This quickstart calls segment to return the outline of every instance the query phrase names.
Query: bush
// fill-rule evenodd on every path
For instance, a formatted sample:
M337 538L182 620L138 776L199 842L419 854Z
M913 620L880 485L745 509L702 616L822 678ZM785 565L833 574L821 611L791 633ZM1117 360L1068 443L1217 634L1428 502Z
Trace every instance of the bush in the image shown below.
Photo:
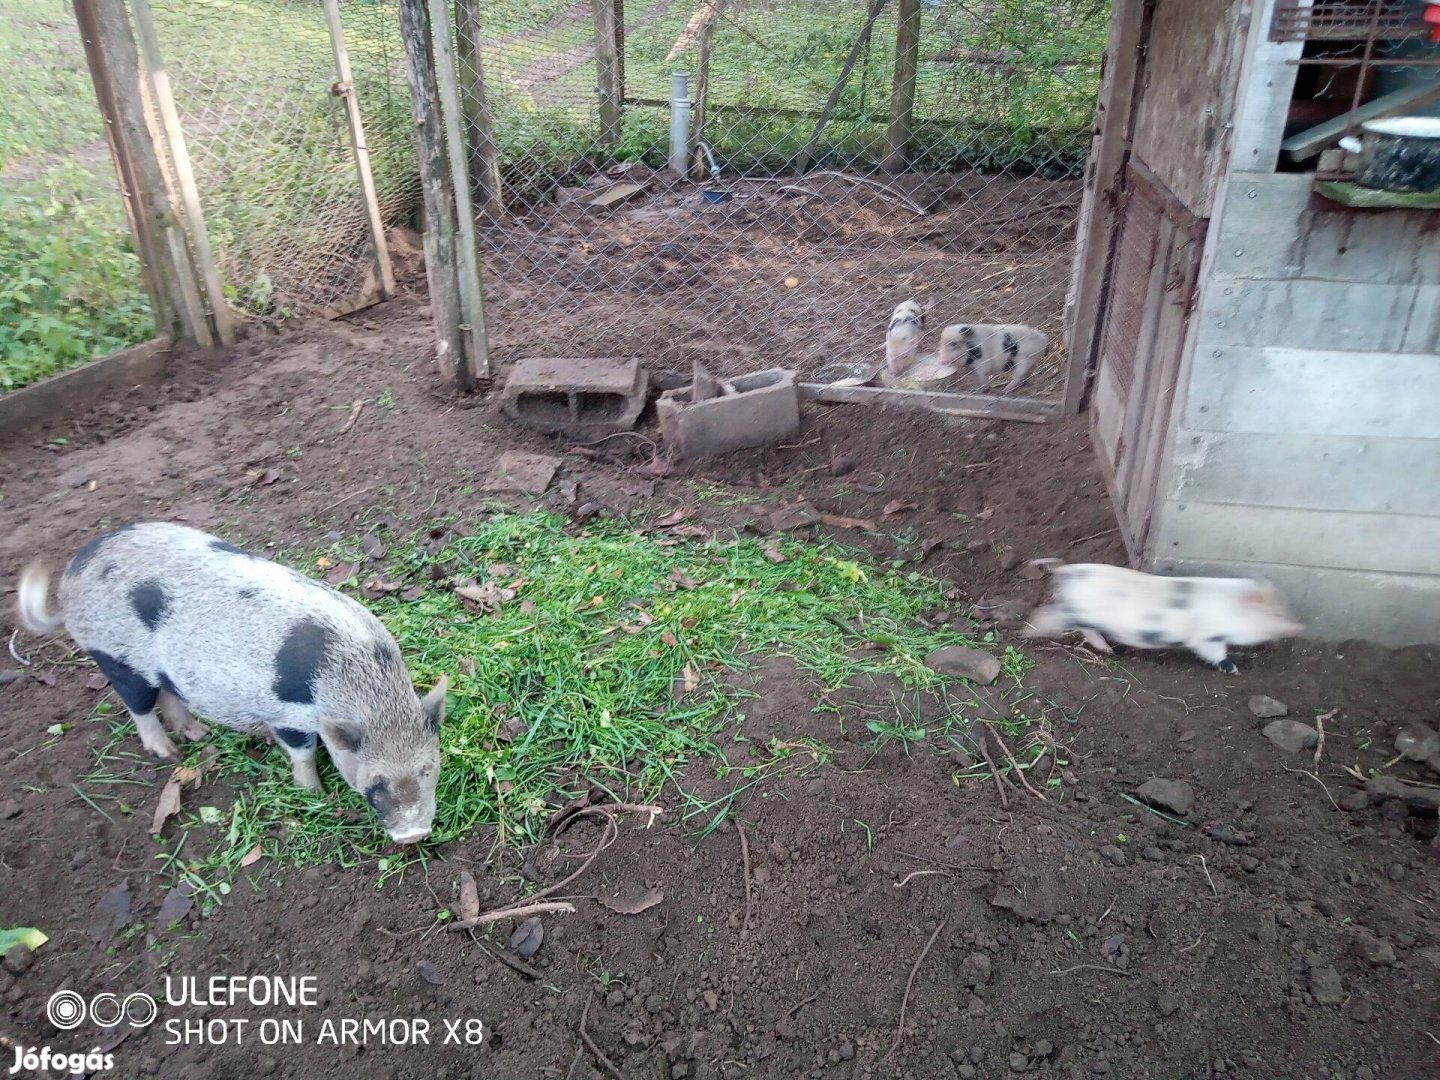
M6 225L0 232L0 391L13 390L81 362L153 337L153 323L143 285L139 260L131 247L119 200L97 202L87 188L94 188L95 178L77 168L53 172L45 180L19 188L0 188L0 218Z

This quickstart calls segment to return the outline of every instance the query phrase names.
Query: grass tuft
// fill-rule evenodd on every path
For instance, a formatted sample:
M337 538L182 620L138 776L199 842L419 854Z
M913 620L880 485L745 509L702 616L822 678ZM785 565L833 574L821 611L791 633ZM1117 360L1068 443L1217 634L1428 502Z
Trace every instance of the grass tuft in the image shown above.
M593 784L631 801L661 801L712 829L738 791L766 775L767 764L729 765L714 741L745 701L726 685L751 657L785 653L831 692L866 672L891 674L916 691L942 681L922 664L927 653L944 645L980 644L955 628L929 628L916 618L940 602L941 583L901 568L864 566L852 553L828 541L677 536L616 520L578 530L559 515L540 513L497 513L466 535L436 527L390 547L383 571L357 572L339 587L352 592L379 576L388 586L425 586L422 593L394 591L368 603L397 639L421 691L445 674L450 680L434 843L452 842L478 829L494 829L499 843L524 844L539 839L551 810ZM245 736L217 731L207 745L219 749L211 768L237 792L232 806L201 807L219 795L207 781L168 830L184 836L179 849L169 840L165 865L189 875L199 894L208 895L241 870L241 860L259 843L266 856L293 865L376 861L382 881L422 855L395 855L370 811L321 754L324 794L294 788L284 753ZM113 740L85 786L97 806L123 787ZM342 546L285 559L317 577L344 561L360 565L359 551ZM728 796L706 802L682 789L685 768L737 782ZM473 610L453 591L458 579L505 599L489 614ZM769 753L769 763L823 760L823 747L787 742ZM1006 672L1018 678L1024 658L1006 649ZM116 738L129 737L128 725L115 725Z

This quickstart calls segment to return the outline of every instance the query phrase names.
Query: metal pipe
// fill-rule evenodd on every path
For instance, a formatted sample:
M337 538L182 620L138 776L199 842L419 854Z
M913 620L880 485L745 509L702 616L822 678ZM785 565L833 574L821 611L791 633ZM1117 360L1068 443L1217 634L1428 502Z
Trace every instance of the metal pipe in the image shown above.
M689 73L677 71L672 73L669 165L682 177L688 176L689 148L688 144L691 114L691 104L688 94Z
M697 143L698 150L702 151L709 164L709 175L712 180L720 177L721 171L707 143L702 140Z

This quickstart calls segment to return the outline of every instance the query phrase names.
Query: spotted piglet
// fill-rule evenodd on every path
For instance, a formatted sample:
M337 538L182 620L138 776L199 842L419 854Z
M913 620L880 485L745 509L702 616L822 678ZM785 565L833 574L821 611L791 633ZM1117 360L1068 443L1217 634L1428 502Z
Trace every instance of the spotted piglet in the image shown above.
M908 300L896 305L887 328L886 343L886 366L890 373L897 376L905 374L913 365L925 325L925 309L916 301Z
M938 356L940 363L957 368L965 368L973 373L976 391L986 390L993 376L1002 371L1011 374L1003 393L1011 394L1025 381L1036 358L1045 352L1049 344L1049 337L1039 330L1023 325L989 324L953 324L942 331Z
M17 597L21 622L32 633L53 633L63 628L95 661L129 711L145 749L158 758L178 757L160 717L178 734L191 739L205 735L191 711L221 726L252 733L272 732L290 758L296 784L313 790L321 787L313 755L321 740L346 782L364 796L395 843L417 843L431 832L440 759L438 734L444 711L444 678L421 700L412 687L397 642L373 614L340 592L192 528L166 523L137 524L94 537L72 557L60 582L58 611L49 610L49 573L36 563L21 575Z
M1239 673L1236 665L1227 658L1227 646L1249 646L1301 633L1304 627L1294 620L1277 590L1267 582L1240 578L1197 578L1156 576L1121 567L1099 564L1064 564L1055 559L1041 559L1031 564L1051 568L1056 589L1051 602L1035 610L1024 632L1026 637L1055 637L1077 630L1092 647L1103 653L1112 653L1111 642L1144 649L1186 648L1227 675Z

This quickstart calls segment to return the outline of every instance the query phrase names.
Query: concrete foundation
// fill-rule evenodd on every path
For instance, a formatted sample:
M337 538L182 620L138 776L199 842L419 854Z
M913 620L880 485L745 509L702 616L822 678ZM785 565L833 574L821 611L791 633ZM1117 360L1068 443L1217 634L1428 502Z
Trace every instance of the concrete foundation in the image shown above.
M657 408L662 434L673 460L680 461L773 444L795 434L799 427L799 397L794 372L786 369L771 369L733 379L735 392L697 402L693 401L691 388L670 390L658 399Z
M649 379L636 360L589 358L528 358L515 364L502 391L502 410L517 423L547 433L561 433L578 438L596 438L632 429L645 405Z

